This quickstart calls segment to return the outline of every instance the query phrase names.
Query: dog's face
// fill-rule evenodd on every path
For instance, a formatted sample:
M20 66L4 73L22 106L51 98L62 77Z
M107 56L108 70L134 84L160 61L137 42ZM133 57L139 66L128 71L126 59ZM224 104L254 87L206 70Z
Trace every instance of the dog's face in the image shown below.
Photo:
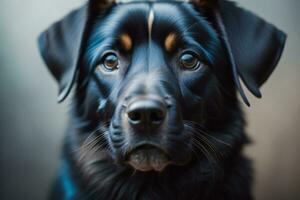
M168 164L184 165L190 160L194 146L193 142L198 141L193 135L190 120L200 125L205 121L202 115L204 102L210 99L210 104L216 104L214 97L219 95L218 81L212 69L226 59L216 32L202 16L195 12L191 5L185 4L158 3L153 5L148 3L136 3L116 6L101 20L95 20L84 56L88 66L93 69L94 79L88 87L97 88L86 95L94 101L87 103L88 109L95 112L100 105L100 115L107 114L94 123L100 124L105 121L109 127L106 137L115 159L129 164L137 170L146 171L153 170L162 171Z
M219 12L213 7L201 7L202 3L192 4L185 2L139 2L111 5L107 7L100 4L100 10L94 9L96 0L91 2L89 6L76 11L50 29L41 37L40 44L43 56L50 69L60 83L60 101L66 97L76 79L78 85L74 97L76 125L83 133L78 135L77 146L92 146L107 152L115 163L140 171L163 171L169 166L185 166L194 161L209 162L222 154L226 153L243 142L240 134L224 131L231 127L231 120L236 117L239 110L235 92L237 89L247 104L247 100L239 83L240 76L248 88L255 96L260 96L259 87L271 73L282 49L284 37L278 30L249 13L236 7L231 3L220 1ZM86 163L91 163L95 156L89 157L83 147ZM222 159L226 159L226 155L222 155Z

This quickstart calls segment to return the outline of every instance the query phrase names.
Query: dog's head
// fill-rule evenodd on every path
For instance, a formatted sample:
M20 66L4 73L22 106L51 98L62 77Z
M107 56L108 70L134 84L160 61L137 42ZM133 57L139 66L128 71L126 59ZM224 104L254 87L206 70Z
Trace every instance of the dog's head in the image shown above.
M124 3L93 0L54 25L41 36L40 43L42 54L50 70L60 84L59 101L63 100L69 93L73 84L77 83L74 103L76 108L75 115L81 129L89 133L81 137L86 138L94 132L97 143L91 143L103 149L107 148L113 160L125 166L130 166L140 171L162 171L168 166L183 166L195 159L202 160L210 160L207 151L217 152L224 146L230 146L235 142L233 138L218 140L226 134L211 135L207 130L214 132L222 131L238 107L235 91L239 91L245 103L249 104L240 83L240 77L246 86L255 96L260 97L259 87L266 81L276 65L280 56L285 38L284 34L251 13L242 9L228 1L196 1L192 2L170 1L136 1ZM83 142L79 145L87 145Z

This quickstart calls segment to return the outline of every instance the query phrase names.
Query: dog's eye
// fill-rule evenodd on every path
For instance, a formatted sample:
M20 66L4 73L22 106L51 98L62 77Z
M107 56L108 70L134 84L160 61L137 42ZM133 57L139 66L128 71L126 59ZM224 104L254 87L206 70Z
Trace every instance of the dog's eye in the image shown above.
M119 60L116 54L112 53L110 53L105 56L104 57L103 62L103 66L106 70L111 71L118 69L119 61Z
M185 69L191 70L195 69L199 67L200 63L199 59L194 55L190 53L185 53L183 54L182 54L180 58L180 62L181 66Z

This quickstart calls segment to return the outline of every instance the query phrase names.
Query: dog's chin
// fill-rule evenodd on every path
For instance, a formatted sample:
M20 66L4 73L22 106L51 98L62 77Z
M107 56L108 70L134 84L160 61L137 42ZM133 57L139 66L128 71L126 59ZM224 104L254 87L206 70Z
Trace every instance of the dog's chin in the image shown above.
M172 163L172 162L168 154L162 150L157 147L146 145L148 146L143 146L138 148L134 150L128 154L126 162L132 167L136 170L144 172L150 171L154 171L161 172L169 165Z

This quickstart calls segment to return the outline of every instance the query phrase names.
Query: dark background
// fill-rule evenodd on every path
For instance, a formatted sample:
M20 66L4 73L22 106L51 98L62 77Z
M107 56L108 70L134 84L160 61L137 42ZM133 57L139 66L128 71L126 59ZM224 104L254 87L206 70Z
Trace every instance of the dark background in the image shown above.
M0 0L0 7L0 159L0 194L1 200L40 200L45 199L51 182L59 165L59 154L67 118L68 102L61 104L56 104L57 85L46 69L38 53L36 42L37 35L54 21L59 19L69 11L84 2L83 0L74 0L70 1L62 0ZM255 173L255 195L257 200L291 200L300 199L300 97L300 13L300 0L239 0L240 4L257 13L287 32L289 37L284 54L278 67L268 82L262 89L263 97L262 101L251 97L252 108L245 108L248 120L248 132L254 143L246 148L246 152L254 161Z

